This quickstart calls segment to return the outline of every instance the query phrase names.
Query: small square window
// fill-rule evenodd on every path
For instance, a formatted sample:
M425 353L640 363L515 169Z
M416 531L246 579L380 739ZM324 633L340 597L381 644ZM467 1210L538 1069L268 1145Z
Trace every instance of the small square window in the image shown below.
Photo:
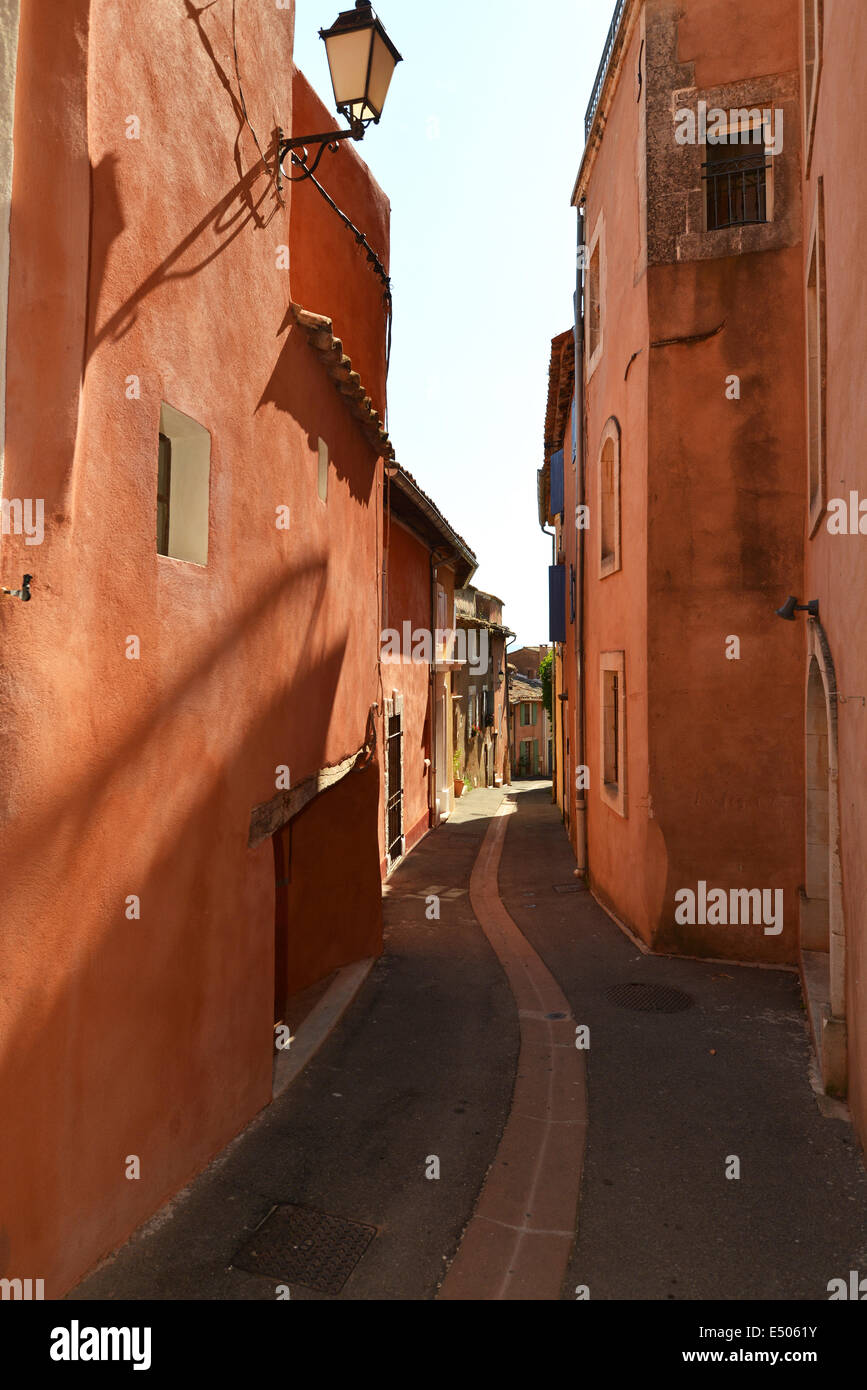
M159 433L156 520L156 548L159 555L203 566L207 565L209 534L209 497L211 437L208 431L194 419L164 403L161 407Z

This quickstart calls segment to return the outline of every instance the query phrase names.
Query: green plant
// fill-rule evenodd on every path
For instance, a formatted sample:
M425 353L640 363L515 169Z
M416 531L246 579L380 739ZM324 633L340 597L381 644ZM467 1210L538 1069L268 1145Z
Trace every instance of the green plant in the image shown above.
M553 721L553 652L540 662L539 673L543 688L543 701L544 707L549 717Z

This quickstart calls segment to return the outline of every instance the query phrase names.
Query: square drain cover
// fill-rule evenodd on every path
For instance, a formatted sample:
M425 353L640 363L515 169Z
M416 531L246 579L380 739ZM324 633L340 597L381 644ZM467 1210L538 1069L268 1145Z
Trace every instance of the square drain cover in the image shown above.
M333 1295L340 1293L376 1234L376 1228L300 1207L287 1205L276 1207L238 1253L233 1262L236 1267L254 1275L269 1277L287 1284L297 1283L313 1290Z

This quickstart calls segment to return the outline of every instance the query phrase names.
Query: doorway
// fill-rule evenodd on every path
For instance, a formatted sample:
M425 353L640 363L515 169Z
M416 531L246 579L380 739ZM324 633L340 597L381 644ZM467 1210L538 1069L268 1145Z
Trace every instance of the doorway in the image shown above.
M809 643L805 722L805 882L800 894L800 946L803 983L817 1055L826 1093L844 1097L847 1089L846 978L846 949L839 840L839 828L836 677L827 640L820 624L814 620L809 623Z

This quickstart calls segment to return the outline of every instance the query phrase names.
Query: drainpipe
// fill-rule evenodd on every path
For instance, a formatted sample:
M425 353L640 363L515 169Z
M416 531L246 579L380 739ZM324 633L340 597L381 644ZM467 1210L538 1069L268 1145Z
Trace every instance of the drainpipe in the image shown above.
M575 378L577 449L577 485L576 494L579 507L585 504L584 335L584 254L579 254L575 303ZM586 715L584 646L585 624L584 618L585 530L579 529L577 535L577 581L578 587L576 649L577 680L576 739L576 768L586 766ZM586 877L588 873L587 810L586 792L579 792L576 797L576 852L579 874ZM585 243L585 205L582 201L578 209L578 242L579 252Z

